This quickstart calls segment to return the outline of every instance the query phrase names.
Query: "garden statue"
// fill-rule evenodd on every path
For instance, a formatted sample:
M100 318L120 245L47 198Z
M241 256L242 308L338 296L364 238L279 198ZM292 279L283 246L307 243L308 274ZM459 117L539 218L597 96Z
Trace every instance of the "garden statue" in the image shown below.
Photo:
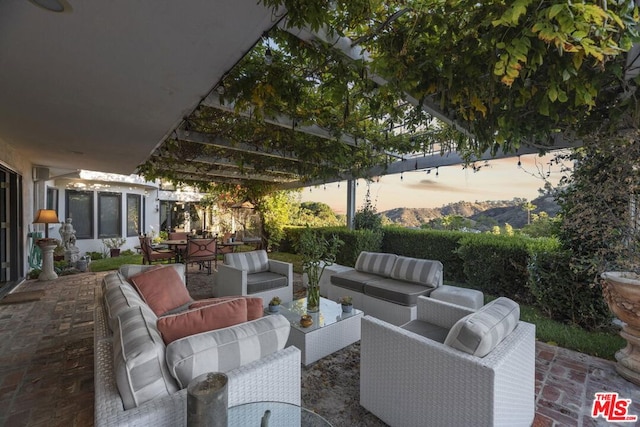
M61 226L59 232L61 236L62 240L62 245L65 249L65 261L69 262L74 263L79 259L79 248L75 247L76 239L76 232L71 223L73 218L67 218L65 223Z

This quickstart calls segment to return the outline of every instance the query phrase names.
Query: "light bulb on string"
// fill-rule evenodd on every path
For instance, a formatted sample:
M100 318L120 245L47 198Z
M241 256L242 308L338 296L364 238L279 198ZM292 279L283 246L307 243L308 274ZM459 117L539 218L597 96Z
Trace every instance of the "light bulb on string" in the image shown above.
M436 168L436 174L435 174L437 178L439 175L439 168Z
M403 173L401 173L400 180L403 181Z
M520 155L518 155L518 162L517 164L518 168L521 168L522 164L520 157Z

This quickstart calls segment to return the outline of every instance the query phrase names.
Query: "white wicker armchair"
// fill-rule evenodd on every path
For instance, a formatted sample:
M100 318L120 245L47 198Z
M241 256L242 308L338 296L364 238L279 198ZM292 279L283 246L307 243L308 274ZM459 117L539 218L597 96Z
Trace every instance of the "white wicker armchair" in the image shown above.
M366 315L362 320L360 398L361 405L391 426L531 426L535 413L535 325L519 321L515 329L484 357L474 356L422 335L436 336L441 341L456 322L474 310L420 296L418 303L418 320L423 321L407 326L421 333L416 333Z
M274 296L278 296L282 303L293 301L293 268L291 263L268 259L265 249L255 251L224 254L224 264L218 265L213 287L213 292L216 297L240 295L258 297L263 298L263 304L265 308Z

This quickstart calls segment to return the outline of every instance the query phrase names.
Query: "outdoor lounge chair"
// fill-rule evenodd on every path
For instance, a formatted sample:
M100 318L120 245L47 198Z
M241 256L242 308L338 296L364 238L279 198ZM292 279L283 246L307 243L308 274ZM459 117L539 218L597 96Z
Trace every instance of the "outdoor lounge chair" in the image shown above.
M274 296L278 296L283 303L293 301L293 264L269 259L265 250L254 251L235 253L228 253L224 255L224 264L218 266L215 277L213 290L216 297L238 295L262 297L265 308Z
M140 236L140 248L143 255L143 264L148 264L150 265L156 262L166 261L171 262L171 260L175 259L177 255L174 251L167 249L154 249L152 246L152 242L150 237L146 237Z
M361 329L360 404L390 426L531 426L535 414L535 325L519 321L519 305L506 298L498 298L475 312L471 309L426 297L419 297L417 319L400 327L369 316L362 318Z

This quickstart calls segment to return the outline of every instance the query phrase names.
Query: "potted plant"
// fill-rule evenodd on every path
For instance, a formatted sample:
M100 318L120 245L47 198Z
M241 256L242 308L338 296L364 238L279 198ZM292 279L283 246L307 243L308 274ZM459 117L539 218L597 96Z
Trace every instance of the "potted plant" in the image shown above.
M113 238L101 239L104 245L109 251L111 257L116 257L120 255L120 248L126 243L126 239L121 237L115 237Z
M297 252L301 255L303 270L307 275L308 280L307 291L307 311L311 312L315 312L319 311L320 305L320 297L319 280L326 266L332 265L335 262L338 249L344 243L334 234L330 239L326 239L323 235L307 227L300 235L299 239L296 246Z
M342 307L342 311L346 313L351 313L353 308L352 297L350 296L343 296L337 301L341 304Z
M65 247L58 241L57 245L53 252L53 257L54 261L60 261L64 260L65 251Z
M281 300L278 296L274 296L269 303L268 308L269 312L274 312L274 313L279 311L280 303L281 305Z

